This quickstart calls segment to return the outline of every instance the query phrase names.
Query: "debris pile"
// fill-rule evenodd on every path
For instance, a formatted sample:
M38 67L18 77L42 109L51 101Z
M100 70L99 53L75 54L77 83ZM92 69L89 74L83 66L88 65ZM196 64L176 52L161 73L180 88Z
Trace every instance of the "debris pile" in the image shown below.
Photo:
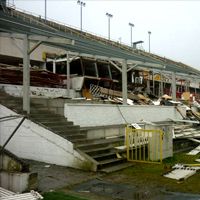
M62 88L66 87L66 84L64 84L64 79L67 78L62 76L64 75L61 75L55 74L49 71L36 69L31 68L30 71L30 85L32 86L49 87ZM3 84L9 84L22 85L23 83L23 69L20 67L8 66L0 64L0 83Z

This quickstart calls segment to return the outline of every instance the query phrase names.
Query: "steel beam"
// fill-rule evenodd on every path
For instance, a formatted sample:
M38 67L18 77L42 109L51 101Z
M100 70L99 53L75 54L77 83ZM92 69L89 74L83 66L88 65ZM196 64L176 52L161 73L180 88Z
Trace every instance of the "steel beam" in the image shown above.
M60 37L50 36L50 37L39 35L29 35L28 38L31 41L38 41L50 43L63 44L73 45L75 44L74 40L69 39ZM20 39L24 39L24 34L14 33L12 33L0 32L0 37L4 37Z
M118 66L112 61L111 60L109 61L110 63L111 64L122 73L122 69Z

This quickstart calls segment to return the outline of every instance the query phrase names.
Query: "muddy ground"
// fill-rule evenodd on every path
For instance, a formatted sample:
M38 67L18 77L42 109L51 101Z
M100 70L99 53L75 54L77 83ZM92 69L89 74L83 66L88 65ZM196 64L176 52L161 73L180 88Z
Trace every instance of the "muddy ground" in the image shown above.
M80 170L37 162L29 161L31 165L31 172L38 172L38 187L39 191L44 192L54 191L59 190L64 191L69 194L73 194L91 200L109 200L113 199L130 200L134 199L139 200L147 199L148 200L176 200L200 200L200 173L198 173L184 181L177 181L166 178L162 176L165 169L157 165L150 165L138 164L124 170L109 174L89 172Z

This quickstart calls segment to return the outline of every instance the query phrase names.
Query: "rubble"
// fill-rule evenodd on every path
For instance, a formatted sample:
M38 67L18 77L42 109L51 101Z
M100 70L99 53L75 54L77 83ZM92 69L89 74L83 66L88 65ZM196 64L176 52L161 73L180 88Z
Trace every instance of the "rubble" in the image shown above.
M66 84L64 84L64 80L66 77L62 75L55 74L51 72L46 70L36 69L30 68L30 85L32 86L53 87L58 88L58 87L62 88L66 87ZM19 67L4 65L5 64L0 64L0 84L5 84L22 85L23 83L23 68Z
M178 180L181 181L179 180L184 180L193 175L199 170L200 170L200 167L189 167L185 165L180 164L176 164L176 165L172 167L172 171L171 171L164 175L164 177L165 177Z

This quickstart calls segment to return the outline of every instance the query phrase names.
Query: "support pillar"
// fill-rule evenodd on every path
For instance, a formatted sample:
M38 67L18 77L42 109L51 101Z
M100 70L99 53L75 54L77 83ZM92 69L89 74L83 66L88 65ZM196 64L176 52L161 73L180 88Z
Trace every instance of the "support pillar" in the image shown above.
M53 73L56 73L56 62L57 61L53 60Z
M127 61L125 60L123 60L122 65L122 93L123 101L123 105L127 105Z
M70 97L70 62L69 55L67 52L67 96Z
M163 80L162 71L160 74L160 96L163 96L164 94L163 84Z
M28 52L29 50L29 44L28 37L26 34L23 40L23 111L24 111L28 114L30 114L30 56Z
M155 94L155 85L154 76L154 72L152 70L152 76L153 86L152 90L153 89L152 91L154 96Z
M176 101L176 77L174 72L172 72L172 100L175 101Z

